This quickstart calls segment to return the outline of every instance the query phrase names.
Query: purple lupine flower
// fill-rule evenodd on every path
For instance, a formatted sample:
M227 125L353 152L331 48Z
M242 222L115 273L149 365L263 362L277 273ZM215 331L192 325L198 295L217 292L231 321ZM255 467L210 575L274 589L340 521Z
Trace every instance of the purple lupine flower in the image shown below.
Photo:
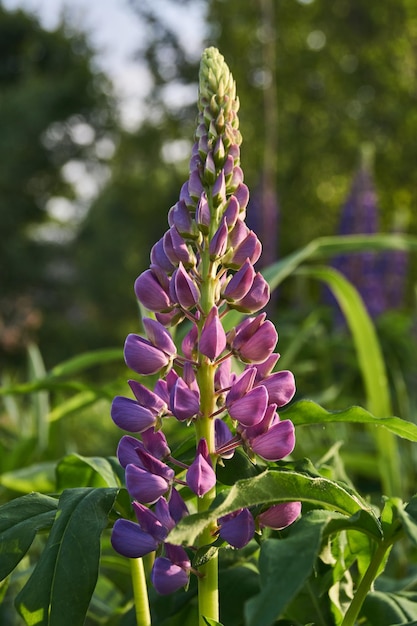
M190 420L198 414L200 407L200 400L199 393L191 389L182 378L178 378L172 388L170 394L170 408L173 415L180 421Z
M195 459L188 469L186 476L187 483L190 488L197 496L201 497L211 489L216 483L216 477L208 450L206 439L201 439L198 444Z
M187 585L189 576L184 568L174 563L169 559L165 557L157 557L152 568L151 579L153 585L157 592L162 595L167 595L172 593Z
M150 270L145 271L136 279L134 287L136 296L148 310L156 312L167 311L172 308L172 304L169 295L159 281L154 271Z
M236 548L242 548L253 538L255 530L255 523L252 515L248 508L244 508L218 519L218 523L220 527L219 532L220 537L232 546Z
M125 343L125 359L128 366L142 376L160 373L152 391L144 381L128 381L135 399L116 396L112 406L112 418L119 427L139 434L137 438L125 434L120 441L117 452L120 463L125 470L126 485L137 521L118 520L113 528L112 542L117 552L133 558L157 551L150 579L158 593L169 594L187 585L192 569L188 555L183 548L169 543L169 533L189 512L179 490L186 485L197 497L197 508L204 510L216 491L216 462L227 463L238 445L252 458L257 455L268 461L280 460L292 452L295 440L293 424L287 420L281 421L276 410L291 400L296 389L291 372L272 372L280 355L273 352L278 339L277 331L264 312L247 318L226 333L222 321L231 308L253 315L265 307L270 295L267 283L253 267L261 255L261 242L245 222L249 194L240 165L240 136L237 113L239 106L233 79L220 54L213 48L204 53L201 66L198 121L190 161L189 180L182 185L178 201L168 211L168 229L151 250L150 266L135 281L135 293L140 303L154 314L155 319L143 318L145 336L130 334ZM235 548L243 547L253 538L255 530L255 513L257 527L285 527L299 515L298 503L286 503L260 512L242 508L223 517L210 529L213 537L217 534ZM175 459L163 431L166 419L176 417L177 426L185 422L196 427L197 443L195 453L181 447L181 458ZM181 348L177 349L170 331L184 319L191 325L182 336Z
M202 330L198 346L200 352L212 360L214 360L222 353L226 346L226 335L218 315L218 309L214 305L207 317Z
M113 399L111 410L111 416L116 425L125 430L132 432L136 432L140 433L154 425L156 421L156 416L152 411L145 407L141 406L138 402L124 397L118 396Z
M277 530L282 530L294 522L299 516L301 512L301 502L284 502L272 506L261 513L257 517L257 521L260 528L267 527Z
M122 519L118 519L114 525L111 537L111 542L114 548L118 553L130 558L137 558L142 557L154 551L158 546L158 542L150 535L141 529L138 524L128 520Z

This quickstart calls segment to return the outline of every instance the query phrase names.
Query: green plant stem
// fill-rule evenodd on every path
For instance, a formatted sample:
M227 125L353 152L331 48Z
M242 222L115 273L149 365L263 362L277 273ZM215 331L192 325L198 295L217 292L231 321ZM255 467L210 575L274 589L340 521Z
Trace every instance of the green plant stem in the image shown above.
M215 464L213 454L215 449L214 420L209 416L213 413L215 401L214 396L214 379L215 367L205 358L201 364L198 375L202 416L196 421L196 434L197 442L202 438L206 439L209 451ZM205 626L203 616L218 621L219 617L218 598L218 560L216 555L199 568L201 576L198 580L199 622L200 626ZM199 513L208 510L216 495L216 486L199 499L197 503ZM213 539L212 533L216 528L215 521L199 536L198 543L199 547L212 543Z
M208 358L200 353L197 377L200 393L200 416L195 423L197 445L202 437L206 440L208 448L214 467L216 462L215 449L215 438L214 419L210 416L215 412L216 402L214 387L215 367ZM219 621L218 576L218 561L217 555L198 568L201 575L198 580L199 626L205 626L204 617ZM209 261L208 242L203 253L202 264L201 307L204 314L200 322L200 332L205 318L215 304L216 266ZM216 495L216 486L215 486L197 501L198 513L204 512L209 509ZM216 523L212 522L198 538L198 547L213 543L213 533L216 529Z
M135 607L136 621L137 626L151 626L151 619L148 596L145 572L142 558L131 558L131 574Z
M387 551L390 547L392 542L383 541L379 545L357 589L353 599L343 619L341 626L354 626L365 599L378 573L381 564Z

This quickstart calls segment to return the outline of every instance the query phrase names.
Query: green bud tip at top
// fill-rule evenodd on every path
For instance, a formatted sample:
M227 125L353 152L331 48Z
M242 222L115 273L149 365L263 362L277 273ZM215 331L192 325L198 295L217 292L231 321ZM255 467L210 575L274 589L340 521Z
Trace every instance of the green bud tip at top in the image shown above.
M241 141L241 136L238 130L239 122L237 114L239 107L239 100L236 94L236 85L231 72L219 50L214 47L209 47L203 51L200 64L199 79L199 90L198 107L204 118L208 131L209 140L225 133L230 136L231 142L239 145Z

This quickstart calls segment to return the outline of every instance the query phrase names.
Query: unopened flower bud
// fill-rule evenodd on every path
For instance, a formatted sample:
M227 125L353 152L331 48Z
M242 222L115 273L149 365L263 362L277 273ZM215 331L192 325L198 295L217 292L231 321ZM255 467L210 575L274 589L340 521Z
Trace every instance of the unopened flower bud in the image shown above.
M227 250L228 240L228 230L226 220L224 217L216 232L210 242L209 247L210 259L215 260L221 258Z
M206 318L199 342L199 351L210 359L215 360L222 353L226 346L226 335L223 327L218 315L217 307L214 306Z

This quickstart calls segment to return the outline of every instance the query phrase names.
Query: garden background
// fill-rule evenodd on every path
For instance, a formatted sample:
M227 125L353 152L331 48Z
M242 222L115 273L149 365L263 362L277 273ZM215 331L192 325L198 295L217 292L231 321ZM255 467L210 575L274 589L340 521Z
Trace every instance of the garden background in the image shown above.
M166 19L198 6L203 19L203 45L217 45L234 74L241 103L242 165L251 194L248 221L264 243L263 265L271 265L310 245L309 263L327 263L343 272L361 294L377 332L387 370L393 415L416 423L416 329L415 308L416 256L403 245L385 245L382 236L369 245L358 239L359 253L346 253L332 236L391 234L416 236L417 7L412 0L391 0L373 5L363 0L309 0L242 2L238 0L131 2L125 8L143 28L143 38L137 41L136 60L150 81L135 129L123 123L114 84L97 65L89 37L74 27L70 11L57 29L46 30L33 15L0 7L0 163L0 361L3 392L0 408L0 504L32 491L56 492L56 466L62 456L105 457L114 455L119 434L109 416L111 399L124 388L128 374L121 356L126 333L140 331L140 315L133 291L133 280L148 266L150 247L165 231L167 214L187 176L196 112L198 66L201 50L187 44L179 19ZM273 295L268 311L279 331L280 367L293 370L297 384L297 401L308 397L332 411L368 402L352 332L328 291L308 274L288 272ZM376 458L378 443L363 425L319 425L298 436L295 457L331 463L364 494L377 498L384 489ZM117 586L104 577L89 614L90 624L97 624L125 601L123 565ZM22 624L11 604L43 544L40 537L31 556L26 558L5 592L0 611L0 623ZM415 492L415 444L402 443L397 495L407 499Z

